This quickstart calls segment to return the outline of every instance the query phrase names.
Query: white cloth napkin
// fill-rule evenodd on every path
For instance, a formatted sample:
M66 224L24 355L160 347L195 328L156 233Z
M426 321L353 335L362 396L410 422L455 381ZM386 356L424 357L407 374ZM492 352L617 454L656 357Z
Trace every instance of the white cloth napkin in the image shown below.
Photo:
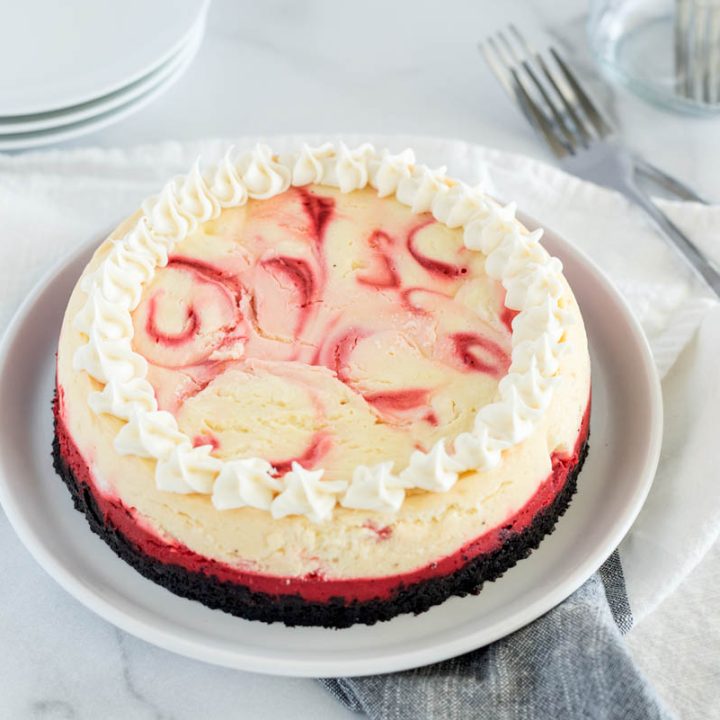
M678 586L704 556L720 534L720 495L715 486L720 455L715 429L720 426L720 377L717 360L720 355L720 306L671 247L655 234L642 212L615 193L573 178L554 168L531 159L460 142L426 138L344 136L349 145L365 141L396 150L413 146L420 161L432 166L447 165L449 174L460 178L501 199L515 200L525 212L578 245L612 278L636 314L646 332L663 381L665 408L664 450L656 480L645 508L620 548L630 603L636 621L641 620ZM184 144L168 143L125 151L96 149L41 152L15 156L0 156L0 215L2 222L0 249L0 281L4 291L0 306L0 327L4 327L17 304L45 270L70 249L92 237L100 237L174 173L186 171L199 153L210 161L224 151L229 141L213 141ZM674 221L710 255L720 262L720 206L708 207L686 203L664 204ZM327 137L268 137L268 143L281 152L305 140L317 144ZM258 138L239 138L233 142L240 147L253 145Z

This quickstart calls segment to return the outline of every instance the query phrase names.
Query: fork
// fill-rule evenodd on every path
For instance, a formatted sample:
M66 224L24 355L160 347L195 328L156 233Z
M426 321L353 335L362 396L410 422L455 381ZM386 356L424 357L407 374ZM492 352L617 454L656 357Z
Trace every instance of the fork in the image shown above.
M682 254L715 293L720 298L720 271L670 219L654 203L645 189L638 181L638 173L681 199L697 202L706 202L690 188L630 151L620 143L613 128L584 90L574 74L555 48L550 47L548 60L532 48L515 26L511 24L506 32L501 30L495 37L490 37L479 46L490 68L565 170L576 176L618 191L643 209L657 228Z
M676 0L674 16L674 49L676 88L678 94L704 104L717 105L720 101L720 4L717 0L709 2L705 0Z

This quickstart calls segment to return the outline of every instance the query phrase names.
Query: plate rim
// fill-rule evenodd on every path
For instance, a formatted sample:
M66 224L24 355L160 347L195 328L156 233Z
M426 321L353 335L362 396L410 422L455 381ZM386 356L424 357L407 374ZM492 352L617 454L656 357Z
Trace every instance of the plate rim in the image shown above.
M210 0L198 0L194 18L188 25L186 29L180 32L176 40L151 62L141 68L127 73L122 79L111 82L98 94L85 92L73 95L61 105L46 106L38 102L23 105L21 110L15 110L11 112L0 112L1 117L9 118L60 111L66 108L92 101L94 99L114 92L133 83L144 76L156 70L174 55L189 40L199 24L205 23L210 5Z
M167 81L184 62L197 51L197 47L204 33L204 23L199 21L193 28L192 32L175 52L157 67L133 81L113 91L88 101L61 109L28 115L9 117L0 117L0 142L6 139L12 143L14 136L55 130L60 131L68 125L90 120L113 110L119 110Z
M17 133L14 140L12 135L4 136L0 134L0 153L30 149L59 143L87 135L114 124L136 113L161 96L168 90L185 74L200 48L205 29L204 25L200 25L198 34L183 51L184 56L164 79L146 89L143 93L119 106L91 117L64 125L23 133Z
M133 635L169 651L213 664L250 672L297 677L323 677L364 676L411 669L448 659L484 646L520 629L557 605L583 584L611 554L630 530L650 491L659 460L662 441L663 409L660 379L645 335L636 318L610 278L581 250L557 233L544 226L547 235L558 241L563 254L573 255L614 298L636 342L645 372L649 411L648 446L634 491L622 514L603 535L603 539L586 558L549 591L511 615L495 622L491 631L480 629L462 637L371 657L328 659L260 656L242 647L222 648L209 645L138 616L87 588L35 535L30 523L26 523L6 485L1 441L0 443L0 502L11 525L23 544L38 564L70 595L108 622ZM4 376L10 357L9 351L26 318L42 295L63 270L99 245L98 237L94 236L63 256L46 271L14 313L0 341L0 376ZM517 213L529 229L540 226L526 214Z

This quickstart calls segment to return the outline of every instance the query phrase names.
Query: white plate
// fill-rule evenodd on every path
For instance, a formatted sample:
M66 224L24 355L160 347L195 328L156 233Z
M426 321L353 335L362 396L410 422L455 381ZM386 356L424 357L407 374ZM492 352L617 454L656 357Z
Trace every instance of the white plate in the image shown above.
M56 110L90 101L124 87L159 67L181 48L207 10L208 0L124 0L117 2L111 0L24 0L4 4L0 33L0 116L26 115Z
M5 134L0 134L0 151L7 151L25 149L61 142L85 135L117 122L138 111L159 97L177 81L188 68L199 48L204 31L204 24L201 24L189 43L181 52L176 65L161 81L151 85L145 92L118 107L101 113L88 119L34 132Z
M0 139L7 138L12 139L12 134L36 132L47 129L58 129L70 124L96 117L127 104L159 85L164 81L195 52L204 29L204 24L199 22L186 42L165 62L161 66L127 86L91 101L60 110L24 116L14 116L10 118L0 118Z
M371 627L357 626L341 631L316 628L292 628L242 620L178 597L140 576L91 533L83 516L73 510L68 491L52 470L50 456L52 433L51 403L57 337L66 301L92 250L87 245L51 272L25 301L7 331L0 353L0 500L19 537L44 569L83 604L126 631L172 651L217 664L255 672L304 676L362 675L401 670L445 659L487 644L527 624L566 598L598 568L625 535L644 501L654 476L661 443L662 408L659 381L643 334L616 291L588 259L552 233L546 233L545 246L564 261L566 272L582 307L589 334L593 364L593 400L590 453L570 509L541 547L477 596L453 598L419 616L403 616Z

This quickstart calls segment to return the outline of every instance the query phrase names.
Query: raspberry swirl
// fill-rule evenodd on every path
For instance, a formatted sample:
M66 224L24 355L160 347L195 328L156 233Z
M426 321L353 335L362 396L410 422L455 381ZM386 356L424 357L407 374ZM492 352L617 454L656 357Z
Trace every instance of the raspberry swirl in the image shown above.
M366 145L354 151L305 148L299 156L281 162L263 147L234 161L228 157L204 178L196 168L146 204L144 216L83 286L89 299L75 324L89 339L76 353L75 366L105 385L91 397L92 408L127 420L116 439L117 452L155 459L164 484L175 492L210 492L218 509L251 505L281 515L301 513L318 522L329 517L338 502L352 508L398 511L407 488L446 492L466 470L482 471L500 463L502 450L528 437L549 401L564 341L561 268L514 219L512 209L501 209L476 192L416 165L406 156L377 155ZM365 186L370 182L381 195L395 194L400 203L385 201Z

